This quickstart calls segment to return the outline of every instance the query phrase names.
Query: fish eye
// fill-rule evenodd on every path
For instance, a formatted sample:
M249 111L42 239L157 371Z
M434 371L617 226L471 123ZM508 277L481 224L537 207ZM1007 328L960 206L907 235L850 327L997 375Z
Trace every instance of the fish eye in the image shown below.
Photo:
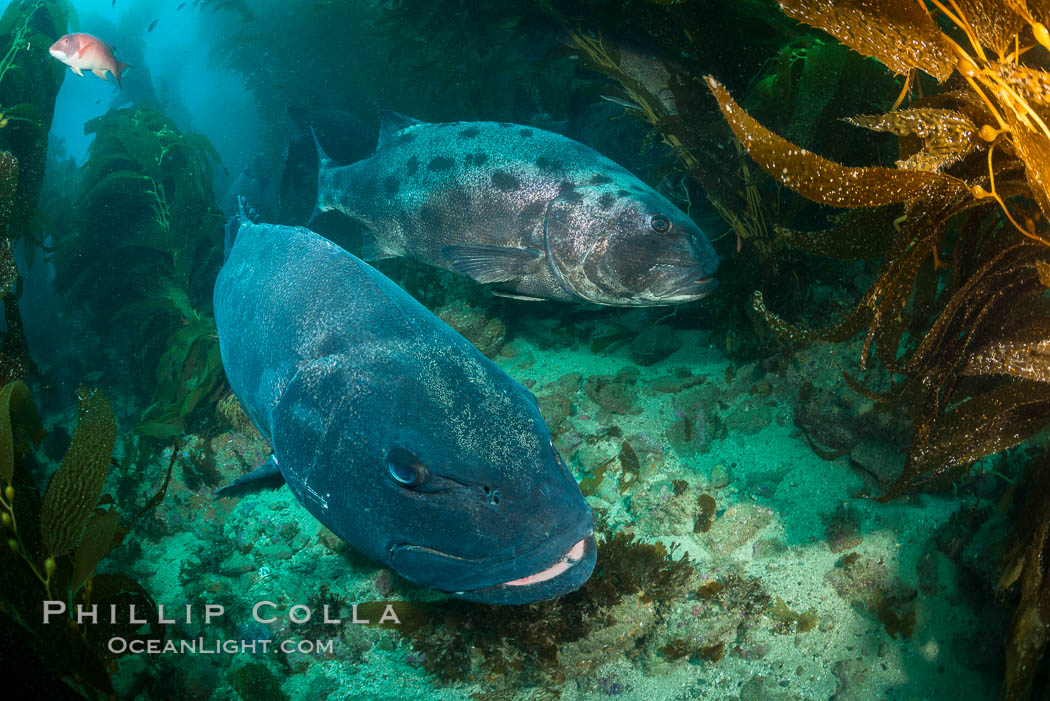
M671 229L671 222L668 217L661 215L656 215L651 218L650 225L653 230L658 233L665 233Z
M409 451L399 447L395 447L387 454L387 466L390 474L396 482L406 487L417 487L425 481L427 473L426 466L413 454Z

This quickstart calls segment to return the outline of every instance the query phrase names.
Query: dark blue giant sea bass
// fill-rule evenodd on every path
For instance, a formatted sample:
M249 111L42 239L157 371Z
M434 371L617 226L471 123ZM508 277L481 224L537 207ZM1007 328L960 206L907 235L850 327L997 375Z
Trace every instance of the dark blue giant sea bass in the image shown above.
M470 343L376 270L308 229L248 223L243 212L228 229L228 256L216 280L214 306L223 363L231 387L257 428L273 447L274 459L234 484L282 477L298 500L323 524L360 551L414 582L475 601L510 605L545 600L575 590L589 578L596 560L592 513L552 442L533 395L475 349Z
M716 288L717 255L706 237L689 217L633 174L583 144L551 132L515 124L486 122L425 123L384 111L377 151L372 157L347 166L337 167L320 149L317 211L340 210L368 228L375 240L365 250L365 259L407 256L492 284L495 293L516 298L579 301L618 306L649 306L677 304L698 299Z

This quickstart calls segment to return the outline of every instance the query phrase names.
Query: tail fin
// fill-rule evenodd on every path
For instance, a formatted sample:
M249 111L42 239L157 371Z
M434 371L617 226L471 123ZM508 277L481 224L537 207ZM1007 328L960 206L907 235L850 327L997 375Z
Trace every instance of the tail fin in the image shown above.
M119 61L117 61L116 66L116 70L113 72L115 80L118 86L118 88L121 87L121 79L123 72L132 67L134 67L130 65Z
M325 172L328 168L333 167L334 162L324 151L320 143L315 129L311 127L311 132L315 144L318 160L318 171L317 198L315 203L315 207L306 225L309 226L320 213L325 210L321 208L322 187L322 179Z

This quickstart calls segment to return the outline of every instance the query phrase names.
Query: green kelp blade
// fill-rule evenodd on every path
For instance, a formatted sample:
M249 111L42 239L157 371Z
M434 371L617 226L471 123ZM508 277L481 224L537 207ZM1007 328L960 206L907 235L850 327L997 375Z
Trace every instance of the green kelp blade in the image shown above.
M41 531L44 545L51 557L57 557L70 553L80 544L85 526L97 506L109 467L116 436L116 424L110 403L99 390L82 387L79 392L81 398L78 409L78 422L69 448L58 470L52 478L45 494L41 512Z
M75 553L71 587L71 591L76 592L93 573L98 563L113 549L120 516L119 512L114 508L107 509L97 509L87 522L81 542Z
M14 473L15 460L25 453L28 448L28 440L37 445L44 439L45 433L28 387L21 381L15 381L4 386L0 392L0 478L4 486L12 484Z
M765 128L736 103L722 84L709 75L706 81L722 112L737 138L751 157L768 173L784 185L810 200L835 207L870 207L917 200L946 200L970 191L965 181L942 173L902 170L878 167L849 167L831 161L799 147Z

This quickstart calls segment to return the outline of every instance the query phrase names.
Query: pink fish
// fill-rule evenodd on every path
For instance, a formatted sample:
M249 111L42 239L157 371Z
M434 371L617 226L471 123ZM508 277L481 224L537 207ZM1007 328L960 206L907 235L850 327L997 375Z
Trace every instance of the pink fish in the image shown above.
M71 68L73 72L79 76L83 76L83 70L89 70L103 80L107 80L107 72L113 74L119 88L121 84L121 75L129 66L114 57L113 46L92 35L84 33L71 33L60 38L48 49L51 55Z

